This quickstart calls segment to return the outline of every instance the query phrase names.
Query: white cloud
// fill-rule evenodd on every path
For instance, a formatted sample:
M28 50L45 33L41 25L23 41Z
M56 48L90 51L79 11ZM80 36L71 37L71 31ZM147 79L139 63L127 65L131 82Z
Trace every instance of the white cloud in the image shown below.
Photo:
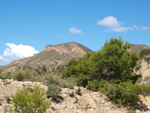
M144 26L140 28L143 30L147 30L149 28L145 26Z
M132 27L139 30L140 28L136 25L135 25Z
M109 17L105 17L104 19L98 21L97 24L98 25L108 27L108 30L105 31L109 31L118 32L123 32L129 30L133 30L133 28L131 27L126 27L120 26L124 23L118 21L117 18L116 18L112 16L107 16Z
M27 57L32 56L37 53L39 52L32 47L33 46L18 44L20 45L16 45L12 43L6 43L6 47L7 46L9 47L5 49L3 55L3 56L13 59L19 59Z
M133 27L134 29L143 30L147 30L150 29L146 26L139 27L135 25Z
M109 16L105 18L102 20L100 20L96 23L99 25L109 27L118 27L122 24L117 20L118 19L112 16Z
M111 28L111 31L117 32L121 32L129 30L133 30L134 29L130 27L126 27L118 26L120 27L115 27Z
M98 21L97 24L98 25L107 27L108 29L104 31L122 32L130 30L138 29L139 30L146 30L149 28L145 26L143 27L139 27L136 25L135 25L132 27L126 27L122 26L123 23L118 21L116 17L111 16L107 16L109 17L105 17L104 19Z
M2 56L0 56L0 64L8 63L10 61Z
M81 30L76 28L77 27L73 27L69 29L70 33L77 34L81 34L83 32Z

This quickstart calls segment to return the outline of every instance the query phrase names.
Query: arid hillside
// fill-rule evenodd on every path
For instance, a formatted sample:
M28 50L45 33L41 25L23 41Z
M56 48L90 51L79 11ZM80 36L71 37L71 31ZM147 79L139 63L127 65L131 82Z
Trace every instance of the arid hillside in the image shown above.
M28 66L34 69L38 67L42 67L45 66L47 68L52 69L50 68L55 68L59 66L63 66L67 64L67 63L70 59L75 57L79 57L83 56L86 52L90 52L91 50L86 47L82 45L77 43L71 42L72 43L68 43L56 45L46 45L44 51L43 51L39 53L34 55L34 56L18 60L13 61L8 65L0 67L0 70L3 72L12 72Z
M135 51L139 52L144 49L149 49L150 47L146 45L142 44L131 44L131 46L129 50L130 51Z
M140 81L137 82L142 83L150 84L150 60L149 62L150 56L148 56L150 55L146 56L143 58L138 62L136 68L135 66L135 71L137 74L141 74L142 76L142 78L138 80Z
M50 97L49 100L50 103L51 101L51 106L47 111L47 113L133 113L126 109L128 108L121 107L117 107L117 106L112 104L103 93L99 92L93 92L85 88L82 88L81 86L81 94L83 95L77 95L75 92L77 88L78 87L74 87L74 89L62 88L62 90L60 96L57 100L58 101L52 101ZM5 79L7 80L1 80L0 78L0 89L3 89L1 90L0 91L0 113L9 113L9 106L13 105L12 104L11 99L11 95L16 93L15 92L19 89L21 89L24 87L28 88L26 87L32 88L34 84L38 84L43 88L46 90L47 90L47 86L43 85L39 82L33 82L25 81L27 82L22 82L11 80ZM141 99L148 109L150 109L150 97L142 97L141 95ZM144 111L136 110L136 113L149 113L150 111L148 110ZM73 92L74 96L70 96Z

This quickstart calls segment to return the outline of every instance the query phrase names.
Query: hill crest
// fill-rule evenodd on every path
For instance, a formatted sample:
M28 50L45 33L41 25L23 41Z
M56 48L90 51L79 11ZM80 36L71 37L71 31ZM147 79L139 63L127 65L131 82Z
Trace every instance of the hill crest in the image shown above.
M44 66L48 68L48 69L66 65L69 60L75 57L80 57L87 53L85 52L90 52L91 50L84 46L80 44L73 42L69 42L71 43L67 43L55 45L46 45L44 51L41 52L30 57L25 58L13 61L9 64L5 66L0 67L0 70L4 72L12 72L22 68L26 66L29 66L35 69L38 67Z
M54 51L60 53L58 54L62 54L77 53L84 54L88 51L90 50L88 50L86 51L79 46L80 45L82 45L74 42L69 42L71 43L67 43L55 45L46 45L44 51Z
M130 51L135 51L140 52L144 49L150 49L150 47L144 44L131 44L131 46L129 50Z

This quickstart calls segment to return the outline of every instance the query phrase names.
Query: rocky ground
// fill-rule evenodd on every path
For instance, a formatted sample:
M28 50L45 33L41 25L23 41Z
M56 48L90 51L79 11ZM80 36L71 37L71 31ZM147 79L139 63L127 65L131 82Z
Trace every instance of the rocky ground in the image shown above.
M146 84L150 84L150 64L149 60L148 62L144 59L149 58L150 58L149 56L147 57L146 57L140 61L138 65L137 64L138 68L135 72L138 74L142 74L142 77L139 82L139 83L143 84L142 83Z
M127 109L123 108L119 108L111 103L106 97L105 95L99 92L93 92L85 88L81 88L81 91L82 95L79 95L75 94L77 87L73 88L75 89L62 88L62 90L60 96L57 100L54 101L50 99L48 100L51 101L51 108L47 110L47 113L126 113L128 112ZM1 80L0 78L0 113L8 113L9 111L9 106L12 105L11 99L11 95L13 94L18 90L16 89L20 89L24 87L31 87L36 83L38 84L45 89L47 89L47 86L45 86L38 82L20 82L12 80ZM148 108L149 109L150 109L150 97L141 97L142 100ZM150 113L150 110L143 112L145 113ZM142 113L142 111L137 110L137 113Z

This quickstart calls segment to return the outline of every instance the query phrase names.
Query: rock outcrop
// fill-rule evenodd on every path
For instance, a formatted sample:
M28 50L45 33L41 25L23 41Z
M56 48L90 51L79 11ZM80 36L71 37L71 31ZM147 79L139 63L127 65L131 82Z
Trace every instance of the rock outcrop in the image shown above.
M79 44L73 43L65 43L67 44L53 45L46 45L44 51L54 51L59 53L60 54L68 54L72 53L79 54L82 56L87 52L85 51L81 48L77 45Z

